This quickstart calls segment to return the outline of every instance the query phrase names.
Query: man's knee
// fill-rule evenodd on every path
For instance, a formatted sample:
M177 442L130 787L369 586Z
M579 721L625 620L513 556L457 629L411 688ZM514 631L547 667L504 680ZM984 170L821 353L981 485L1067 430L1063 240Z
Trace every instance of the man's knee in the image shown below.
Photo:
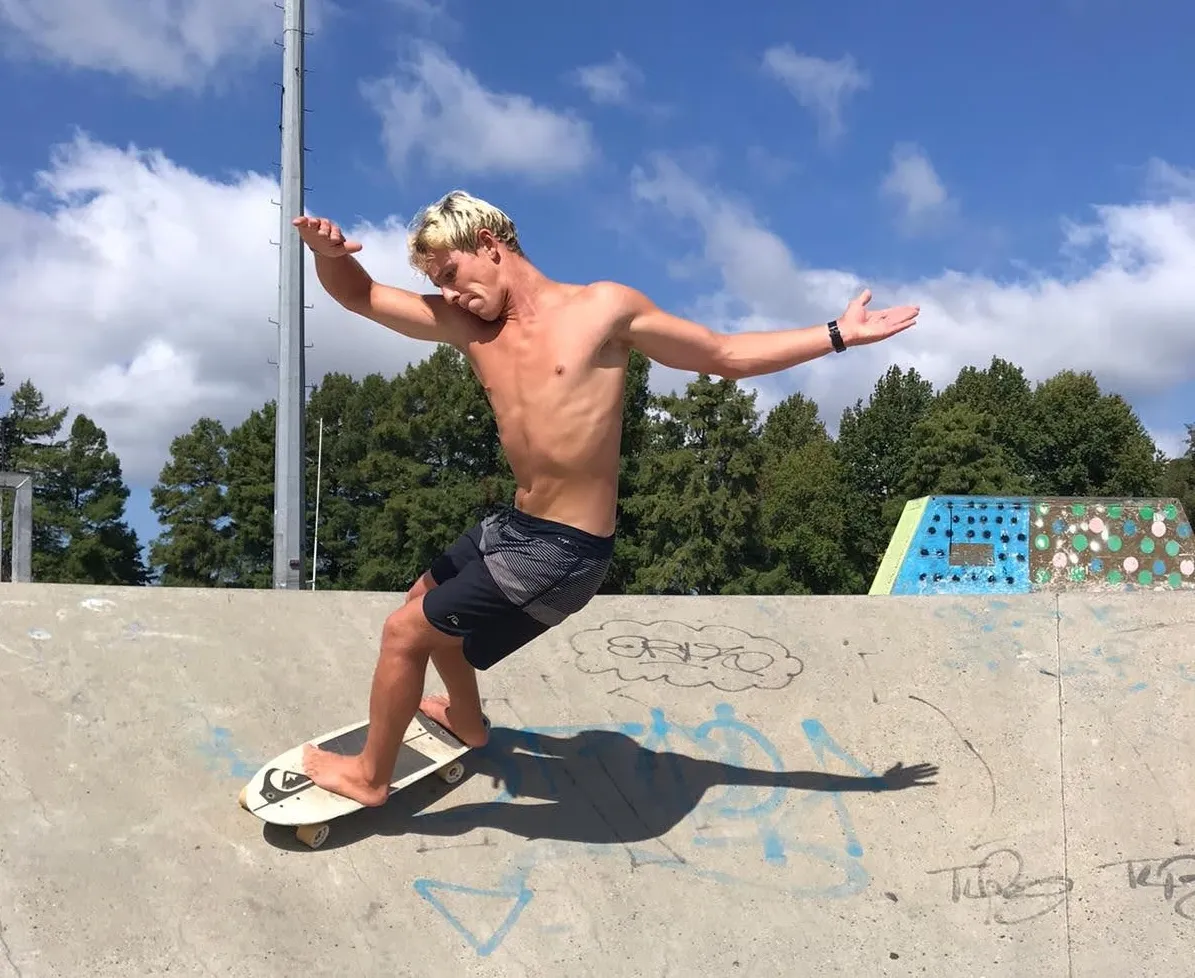
M416 598L420 597L438 585L429 571L425 571L410 588L406 594L406 602L409 603Z
M414 597L388 615L382 627L382 649L393 654L405 655L425 660L434 652L447 648L460 648L463 640L448 634L433 625L429 620L423 606L423 594Z
M381 643L383 652L394 655L398 655L426 660L429 656L435 639L441 634L432 628L423 614L421 596L411 600L388 615L383 625Z

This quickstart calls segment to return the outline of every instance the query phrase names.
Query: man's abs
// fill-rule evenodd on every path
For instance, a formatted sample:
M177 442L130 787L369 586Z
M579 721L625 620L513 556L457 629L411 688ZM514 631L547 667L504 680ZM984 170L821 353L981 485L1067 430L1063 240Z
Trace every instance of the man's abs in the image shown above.
M610 432L608 420L595 417L593 427L585 436L559 431L547 420L533 426L532 439L513 437L503 441L516 482L515 507L531 515L572 526L599 537L607 536L614 532L618 489L620 414ZM536 444L553 435L560 439L556 444Z

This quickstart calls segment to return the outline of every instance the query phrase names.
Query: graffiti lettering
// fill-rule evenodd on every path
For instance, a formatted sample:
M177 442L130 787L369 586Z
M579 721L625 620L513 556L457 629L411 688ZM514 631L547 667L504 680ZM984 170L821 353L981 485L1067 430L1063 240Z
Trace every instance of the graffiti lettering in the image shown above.
M1189 853L1172 857L1148 859L1130 859L1099 865L1100 869L1119 867L1126 868L1128 887L1134 890L1144 888L1161 888L1165 902L1173 902L1173 912L1184 919L1195 922L1195 854ZM1185 887L1191 888L1174 899Z
M662 680L669 685L681 687L711 686L726 692L740 692L751 688L775 690L786 688L804 669L803 660L774 639L753 635L731 626L693 626L673 621L640 622L617 620L574 634L571 640L578 670L592 674L615 672L623 682Z
M929 875L951 874L951 902L956 904L965 899L985 901L987 911L985 920L986 924L1014 925L1048 914L1064 903L1066 896L1073 888L1073 880L1060 875L1023 880L1024 860L1016 849L1005 847L992 850L977 863L949 867L927 871Z

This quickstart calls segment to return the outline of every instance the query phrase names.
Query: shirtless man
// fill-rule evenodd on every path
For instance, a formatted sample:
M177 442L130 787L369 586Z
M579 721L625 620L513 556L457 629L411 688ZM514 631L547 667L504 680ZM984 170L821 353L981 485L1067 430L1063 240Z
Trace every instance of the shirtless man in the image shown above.
M452 345L466 355L494 410L500 439L518 485L512 509L473 526L435 560L384 624L370 698L368 739L360 755L341 756L306 745L304 767L315 784L369 806L383 804L403 733L419 707L469 745L482 746L487 736L475 670L486 670L584 606L598 590L611 560L615 528L624 384L631 349L672 368L736 379L777 372L828 353L882 340L913 326L920 308L912 305L869 312L866 289L835 321L805 328L725 335L663 311L639 291L607 280L581 286L551 281L524 256L513 222L499 208L462 192L452 192L417 215L409 239L411 262L441 293L421 295L375 282L352 256L362 249L329 220L302 216L293 223L313 253L319 282L343 307L409 337ZM429 658L446 686L447 698L422 696Z

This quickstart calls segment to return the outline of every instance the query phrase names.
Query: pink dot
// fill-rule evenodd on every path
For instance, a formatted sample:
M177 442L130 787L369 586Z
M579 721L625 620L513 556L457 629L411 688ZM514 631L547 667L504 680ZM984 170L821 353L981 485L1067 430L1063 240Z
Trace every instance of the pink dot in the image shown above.
M1180 567L1181 573L1186 576L1191 576L1195 571L1195 560L1190 559L1186 559L1181 562Z
M1068 560L1066 553L1058 550L1054 555L1052 559L1053 566L1060 569L1066 567Z
M1160 521L1155 521L1152 525L1152 532L1155 537L1163 537L1166 533L1166 526L1164 522Z
M1090 531L1094 533L1102 533L1105 529L1105 525L1103 520L1097 517L1090 520Z
M1139 564L1136 557L1130 556L1124 560L1123 567L1126 572L1131 573L1137 571Z

